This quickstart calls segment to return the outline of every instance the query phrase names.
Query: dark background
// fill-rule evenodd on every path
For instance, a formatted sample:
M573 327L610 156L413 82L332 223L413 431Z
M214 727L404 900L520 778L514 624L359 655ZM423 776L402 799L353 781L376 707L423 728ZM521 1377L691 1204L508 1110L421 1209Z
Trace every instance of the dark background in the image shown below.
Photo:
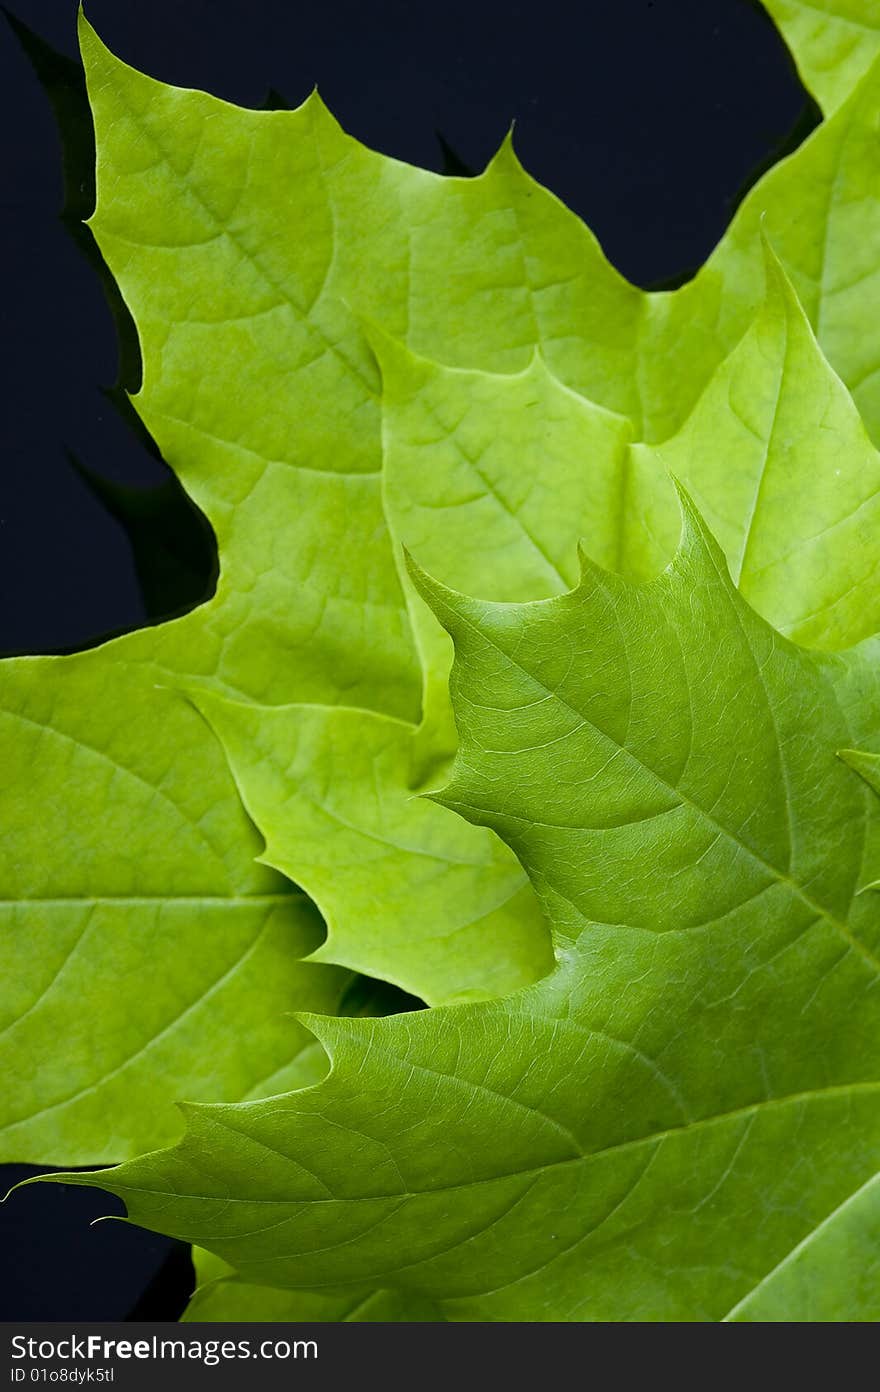
M800 141L818 118L771 23L752 0L448 0L435 6L416 0L324 0L314 4L275 0L88 0L87 14L104 39L124 60L170 83L201 87L245 106L299 104L316 82L342 125L368 145L425 167L459 173L480 171L515 118L517 151L526 167L590 223L611 259L630 279L646 287L681 282L706 258L755 173ZM210 592L217 560L210 531L188 505L124 407L117 328L82 220L91 210L91 135L76 71L75 0L8 0L9 24L0 19L0 129L3 133L2 221L2 407L0 423L0 653L64 651L186 608ZM36 1185L18 1193L0 1211L0 1247L7 1267L0 1286L0 1319L176 1318L191 1280L184 1248L114 1221L89 1227L90 1218L119 1209L113 1200L84 1189ZM130 331L122 322L122 382L136 387L138 368ZM9 1183L32 1170L8 1166L2 1175Z

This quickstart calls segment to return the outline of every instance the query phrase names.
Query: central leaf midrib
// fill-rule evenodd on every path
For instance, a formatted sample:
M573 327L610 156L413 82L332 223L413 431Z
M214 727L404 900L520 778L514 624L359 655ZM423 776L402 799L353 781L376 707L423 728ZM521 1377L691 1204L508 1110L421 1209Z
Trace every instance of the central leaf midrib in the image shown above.
M378 1193L334 1196L327 1198L269 1198L241 1197L231 1194L197 1194L187 1189L185 1198L201 1201L254 1206L295 1207L336 1204L368 1203L421 1197L425 1195L470 1190L518 1178L526 1179L570 1166L583 1165L651 1144L657 1144L684 1134L748 1117L765 1110L864 1093L880 1092L880 1079L869 1081L842 1083L764 1099L721 1113L695 1119L687 1123L595 1149L591 1151L460 1182ZM276 1154L284 1162L302 1168L301 1162L258 1137L230 1124L226 1118L210 1115L210 1121L235 1135ZM180 1192L129 1184L123 1179L113 1191L121 1195L125 1193L181 1196ZM93 1183L100 1175L77 1176L65 1174L64 1182ZM208 1104L199 1109L211 1113L222 1108ZM187 1144L185 1140L172 1149L179 1149ZM302 1114L293 1110L292 1119ZM127 1162L135 1166L138 1161Z

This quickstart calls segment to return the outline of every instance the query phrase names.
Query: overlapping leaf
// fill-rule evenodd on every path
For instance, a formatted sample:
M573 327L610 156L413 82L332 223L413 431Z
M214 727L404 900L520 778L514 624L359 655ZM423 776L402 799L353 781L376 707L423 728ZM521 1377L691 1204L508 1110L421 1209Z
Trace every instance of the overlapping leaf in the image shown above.
M343 133L316 97L294 112L244 112L206 96L155 83L112 58L86 28L84 41L108 200L101 244L134 310L146 351L164 349L147 376L139 405L168 455L200 501L210 487L209 471L218 451L230 450L269 481L276 463L311 466L313 476L297 486L318 489L322 470L377 470L376 370L353 316L374 321L423 356L457 366L504 372L523 369L537 345L560 381L632 420L645 439L663 438L678 426L715 367L741 336L761 296L763 275L756 233L762 215L831 362L864 403L869 427L876 423L867 334L876 302L876 162L872 156L880 77L869 70L843 105L796 153L768 173L748 195L719 247L693 283L673 293L649 294L630 286L611 268L584 224L523 172L508 140L480 179L443 179L373 153ZM254 381L237 376L237 393L253 386L255 408L242 428L234 395L194 383L191 364L212 359L221 340L242 373L254 366ZM312 354L310 409L292 430L284 424L277 387L299 373ZM284 216L296 219L297 239L274 237L277 188L285 188ZM202 281L212 281L212 302L198 300ZM323 592L323 579L299 575L305 585ZM151 296L134 294L138 281L152 286Z
M846 1322L876 1322L880 1313L878 1254L880 1247L880 1221L878 1217L878 1196L880 1176L874 1174L858 1191L844 1199L840 1205L753 1288L726 1316L727 1322Z
M558 967L546 981L499 1001L371 1022L310 1021L335 1060L329 1079L306 1092L242 1106L190 1109L188 1135L178 1147L80 1181L112 1188L137 1220L201 1243L234 1264L246 1279L300 1286L383 1284L439 1299L448 1315L481 1319L720 1319L738 1307L876 1173L880 1136L878 899L857 891L870 875L876 828L876 797L836 753L880 736L880 696L874 647L826 658L794 647L750 611L729 581L720 553L692 513L674 566L641 588L587 565L576 592L527 606L492 605L429 586L431 602L455 639L458 661L452 684L463 745L443 803L504 836L525 866L553 923ZM833 1260L825 1279L857 1298Z
M240 1267L263 1309L265 1284L397 1288L464 1318L779 1318L778 1310L868 1311L876 1139L873 894L853 899L873 832L871 795L832 750L876 739L871 653L811 659L779 640L744 607L693 534L669 575L639 591L595 575L573 596L521 611L435 596L460 639L469 727L455 787L474 826L411 796L440 778L455 745L444 694L448 647L397 572L402 538L437 575L477 594L524 601L566 589L578 530L598 560L640 577L668 559L676 524L663 466L688 479L755 606L802 641L839 648L877 627L872 539L877 458L844 389L823 362L785 277L776 271L762 312L761 216L824 348L878 436L876 72L867 40L847 57L828 26L816 43L790 7L782 18L818 73L831 119L751 193L704 272L678 293L649 296L622 281L582 224L522 172L508 142L479 180L443 180L372 154L342 133L316 98L293 113L250 113L134 74L82 30L99 146L98 239L137 320L146 368L137 409L217 531L222 565L217 599L187 620L76 659L8 664L4 717L21 803L49 788L47 820L14 833L6 913L24 951L3 1040L25 1085L10 1103L10 1154L84 1162L133 1152L172 1133L168 1097L263 1095L320 1077L322 1052L278 1019L284 1005L332 1012L345 976L297 959L319 931L311 905L252 858L257 846L209 729L169 686L184 687L223 737L248 807L268 837L267 858L313 892L332 921L323 957L383 974L437 1001L494 995L536 978L551 966L538 902L498 832L520 857L554 926L558 965L546 981L501 1001L383 1022L316 1022L337 1066L321 1087L274 1101L195 1112L182 1147L118 1173L135 1215L205 1243ZM642 774L601 742L631 703ZM81 991L93 1015L62 1064L53 1035ZM762 1217L735 1260L721 1251L720 1233L747 1210ZM387 480L382 494L376 350L385 376ZM603 824L545 822L558 799ZM777 1157L807 1140L812 1159L780 1177ZM344 1318L352 1304L319 1297L314 1318ZM144 994L143 971L161 957L164 989ZM560 682L588 707L579 726L557 692ZM862 1290L838 1286L857 1253ZM413 1317L378 1293L363 1307ZM532 659L554 679L536 701ZM835 1023L822 1054L808 1029ZM502 716L479 705L495 681ZM192 951L208 937L220 961ZM697 795L675 802L686 774Z
M500 375L439 367L384 339L375 340L383 375L386 504L393 531L432 574L465 592L514 602L563 593L575 579L578 538L595 561L640 580L657 573L675 551L678 510L668 473L683 477L715 525L742 593L782 631L818 647L847 647L878 628L877 546L880 462L846 390L824 360L784 273L768 248L768 294L751 328L716 374L679 434L660 447L632 443L632 426L561 385L538 355L522 374ZM445 810L413 798L414 789L441 778L451 719L447 691L451 644L433 617L414 595L410 599L426 676L426 723L419 732L368 712L297 706L272 710L198 697L223 743L249 811L267 839L267 860L310 890L331 925L321 957L375 970L435 1002L504 992L519 984L511 970L512 952L525 980L542 975L549 965L541 949L540 926L519 909L517 868L495 854L495 837L480 845ZM470 981L468 945L474 933L496 948L497 972L490 975L480 954Z
M496 370L523 364L536 344L561 383L628 416L637 437L662 438L685 417L712 369L742 333L760 292L760 257L754 233L761 214L796 277L807 283L809 311L832 335L837 305L833 261L872 217L871 172L863 156L878 85L869 75L853 98L792 159L769 174L746 201L730 233L697 281L672 295L645 295L613 272L583 225L522 172L508 144L478 180L444 180L373 154L342 133L316 98L293 113L244 113L206 96L154 83L113 58L84 25L84 49L99 139L99 241L137 320L146 368L137 406L167 456L216 525L227 562L214 610L203 618L216 641L212 678L237 694L267 700L343 701L398 716L416 714L419 685L389 538L380 520L377 372L358 320L371 318L415 349L456 365ZM849 314L847 344L871 303L872 265ZM286 189L285 217L297 219L297 239L274 237L278 188ZM523 960L513 944L510 980L533 973L534 952ZM427 975L406 981L434 998L451 993ZM845 236L833 198L842 178L847 181ZM499 978L495 939L487 956L487 983ZM827 250L818 282L812 260L817 239ZM386 960L360 955L358 965L386 971Z
M313 907L277 875L253 863L260 843L242 810L214 739L192 708L154 685L170 675L156 660L163 650L150 636L137 635L102 653L64 659L21 659L3 665L0 725L4 774L2 917L9 964L2 995L0 1062L4 1078L0 1138L4 1159L85 1164L116 1159L171 1139L181 1128L174 1102L182 1091L199 1098L234 1098L311 1080L321 1072L321 1053L287 1015L295 1007L333 1011L348 979L346 973L299 962L321 939L321 922Z
M414 728L385 717L350 709L295 706L272 709L221 701L200 692L198 704L221 736L247 807L267 838L266 858L301 883L327 916L328 941L314 955L316 960L339 961L383 977L427 999L429 1003L504 994L546 973L553 961L542 912L515 859L494 834L467 826L452 813L415 797Z
M504 600L540 598L563 592L573 583L578 540L597 563L636 579L649 579L667 565L676 547L681 519L669 475L685 482L721 542L737 585L752 605L781 631L812 647L848 647L880 628L877 537L880 512L880 459L844 386L826 363L777 257L766 248L766 296L745 336L712 378L679 432L660 446L633 442L630 424L565 389L539 356L523 374L503 376L446 369L386 345L383 350L387 504L395 531L429 572L463 592ZM421 609L422 648L437 645L436 626L428 627ZM434 646L431 663L445 688L445 659Z

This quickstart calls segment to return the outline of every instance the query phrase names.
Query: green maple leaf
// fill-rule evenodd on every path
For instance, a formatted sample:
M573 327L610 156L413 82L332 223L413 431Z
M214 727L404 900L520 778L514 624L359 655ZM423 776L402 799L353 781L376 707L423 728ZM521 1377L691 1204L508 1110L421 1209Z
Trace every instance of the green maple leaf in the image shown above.
M134 404L173 467L216 526L223 565L218 595L196 622L214 636L212 686L231 695L278 703L293 700L368 708L392 718L391 726L375 716L376 729L402 729L400 717L417 718L421 684L404 597L382 511L378 375L369 345L345 298L364 268L337 244L350 223L329 201L330 168L355 149L316 100L294 113L244 113L199 93L176 91L135 73L112 57L83 22L82 40L98 141L98 206L93 230L137 322L144 360L144 381ZM362 933L350 951L339 933L322 955L397 980L431 999L511 988L539 974L547 956L546 936L537 906L519 867L502 844L453 828L448 854L486 868L485 906L464 904L459 918L474 921L469 959L438 981L430 956L431 925L425 924L424 968L388 967L395 940ZM298 237L278 244L278 189L286 189L283 216L290 220L295 199ZM419 945L408 916L400 941ZM199 673L188 653L176 671ZM494 932L479 936L491 915L498 921ZM345 196L358 198L358 170Z
M633 443L630 423L584 400L556 380L539 355L521 374L495 375L433 365L386 339L374 340L383 374L386 506L393 531L432 575L464 592L507 602L560 595L576 581L578 539L596 562L640 580L658 572L676 549L678 509L666 469L683 478L716 528L742 593L778 629L815 647L848 647L880 626L876 552L880 462L845 388L826 364L779 263L767 250L768 294L749 331L715 375L680 432L661 447ZM550 967L539 918L523 909L521 873L488 832L482 845L447 810L413 797L415 789L440 779L443 752L455 749L447 687L452 644L427 607L413 594L410 601L426 677L426 724L419 730L368 712L300 706L270 709L196 696L224 745L249 812L267 840L266 860L309 890L329 921L329 940L315 957L375 971L435 1003L503 992L544 974ZM475 942L496 956L492 973ZM433 754L429 779L419 760Z
M846 1220L874 1198L880 1128L877 896L861 892L877 852L877 798L837 753L880 737L876 644L841 655L812 654L779 637L737 594L716 546L688 508L683 543L670 569L638 587L589 564L572 594L523 606L479 602L421 582L457 646L453 691L462 744L443 803L507 839L528 872L553 925L557 967L547 979L505 999L377 1021L310 1020L333 1059L333 1072L318 1087L264 1103L188 1109L188 1134L177 1147L75 1182L103 1185L124 1198L133 1219L198 1242L234 1264L245 1280L304 1287L381 1284L435 1298L448 1316L475 1319L719 1319L745 1316L750 1303L781 1298L788 1318L811 1318L816 1305L845 1301L849 1319L877 1318L876 1288L860 1288L854 1253L872 1270L871 1226ZM797 1281L811 1243L822 1245L822 1282Z
M217 529L223 563L218 597L198 621L201 638L169 664L175 676L200 676L234 698L355 704L392 717L417 718L420 679L390 537L381 519L378 371L360 322L366 317L448 364L497 371L524 365L536 344L561 384L627 415L636 436L663 438L686 417L712 369L743 332L760 291L760 256L753 232L762 213L824 334L850 351L871 311L872 261L856 296L842 296L833 274L837 262L851 267L854 238L869 246L873 188L864 146L878 100L873 76L793 158L766 177L746 201L724 243L695 283L672 295L645 295L614 273L584 226L522 172L508 144L478 180L444 180L375 155L345 135L315 98L293 113L244 113L204 95L154 83L113 58L83 22L82 39L99 148L96 236L138 324L145 378L135 404L164 453ZM398 971L395 978L437 1000L534 976L544 948L528 934L537 912L509 859L500 873L525 911L503 963L493 934L482 962L475 947L462 980L428 970ZM422 742L414 757L416 782L451 752L441 710L439 737ZM338 931L339 956L369 970L388 971L388 955L346 950ZM274 236L282 187L288 220L296 199L296 244ZM813 264L818 240L827 249L821 277ZM873 377L859 384L869 405Z
M579 219L521 169L508 139L479 179L441 178L369 151L343 132L316 97L294 112L252 112L150 80L113 58L84 24L83 46L99 146L99 234L102 249L136 317L146 357L155 350L138 405L158 441L197 497L207 487L216 451L272 478L271 462L313 467L297 488L319 489L322 470L378 470L377 375L359 322L372 319L418 354L456 366L508 372L524 369L536 345L563 383L631 419L644 438L662 439L678 427L715 367L740 338L761 296L763 275L756 233L762 216L832 364L859 398L870 429L877 425L874 349L867 334L877 302L875 123L880 92L880 73L870 69L831 118L749 192L725 237L694 282L674 292L648 293L626 284ZM276 386L292 387L306 370L309 408L291 432ZM225 346L230 377L194 388L192 362L213 363ZM285 190L282 213L297 220L297 241L275 237L279 187ZM235 406L244 391L252 393L253 409L243 426ZM323 577L302 573L304 607ZM384 665L395 670L396 630ZM384 557L364 541L380 573Z
M6 726L15 758L29 729L40 762L32 788L58 788L70 766L86 770L79 794L50 802L51 841L65 852L35 893L27 868L44 842L36 826L23 832L7 879L10 897L31 901L6 912L31 954L9 999L10 1068L40 1061L11 1108L11 1154L86 1162L164 1140L173 1124L157 1104L171 1079L191 1096L240 1095L301 1082L302 1034L283 1034L276 1015L281 1000L331 1010L344 978L294 963L316 931L311 910L277 876L250 863L256 844L211 739L190 710L154 685L185 685L208 711L239 712L243 700L312 702L331 745L350 712L325 705L362 705L382 738L418 717L421 682L392 540L382 521L377 368L361 323L371 318L420 353L451 366L488 372L524 371L536 346L560 385L627 418L632 438L662 442L681 432L713 371L745 332L761 289L756 229L762 211L825 347L877 431L878 362L867 329L876 311L876 178L871 152L879 85L874 71L798 154L761 181L700 278L674 295L648 296L620 280L584 227L522 172L508 144L479 181L439 180L368 152L342 133L315 99L295 113L244 113L204 96L155 84L112 58L84 25L83 38L99 144L99 203L94 230L138 323L146 369L137 409L218 532L223 568L217 599L182 625L70 662L7 666ZM451 883L460 870L447 854L461 843L470 870L498 869L505 907L482 962L475 948L458 978L453 958L431 962L439 910L401 968L388 965L404 948L375 935L336 952L441 999L506 989L541 972L545 949L534 901L503 847L461 824L436 859ZM201 930L220 916L227 971L209 979L186 966L173 989L135 998L145 957L167 942L188 959L192 949L173 927L196 900ZM417 734L402 736L387 791L392 802L442 766L452 750L442 697ZM233 987L213 1037L229 1044L223 1020L257 1020L256 1046L245 1061L233 1047L196 1058L199 1031L228 984ZM97 1037L83 1030L64 1064L52 1050L72 995L85 989L105 1021ZM301 238L295 253L275 235L279 187L296 196ZM257 1005L240 963L268 966L280 994ZM192 773L204 772L197 792L172 767L185 749ZM122 825L139 827L122 854L107 853ZM170 852L153 858L156 888L140 867L157 842ZM121 706L145 722L137 734L117 724ZM187 828L186 862L169 851L179 828ZM833 620L846 633L856 600ZM114 1135L106 1136L106 1107L115 1107ZM412 600L424 659L424 619ZM313 1077L321 1056L312 1048L306 1065ZM194 851L205 819L209 845Z
M241 111L197 92L183 92L152 81L112 57L82 17L79 31L97 140L97 205L90 226L137 325L144 377L133 404L171 466L214 526L223 563L211 623L215 683L257 699L347 700L402 717L418 717L419 678L402 596L383 523L375 446L379 428L374 365L360 333L346 332L344 307L325 285L334 239L316 146L316 108L296 112L299 141L279 139L288 113ZM297 238L277 237L280 211L299 225Z
M823 357L790 283L772 250L766 247L766 295L744 337L715 373L679 431L660 446L634 442L631 424L564 388L540 356L521 374L507 376L447 369L386 342L379 348L384 380L386 493L393 529L426 570L452 587L486 598L511 601L561 594L576 581L578 542L597 563L638 580L649 579L667 564L676 549L681 519L670 474L684 482L721 543L738 586L750 603L777 628L807 646L848 647L880 628L876 546L880 504L880 460L849 394ZM438 687L445 693L450 648L423 605L417 611L417 633Z

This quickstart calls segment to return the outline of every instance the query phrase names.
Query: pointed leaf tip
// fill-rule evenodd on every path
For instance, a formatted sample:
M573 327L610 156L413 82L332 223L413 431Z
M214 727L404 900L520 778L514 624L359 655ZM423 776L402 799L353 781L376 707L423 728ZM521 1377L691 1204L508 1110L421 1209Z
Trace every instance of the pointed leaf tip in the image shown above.
M610 577L619 581L620 577L609 571L598 563L589 552L586 541L582 538L577 541L577 558L579 570L579 579L575 588L579 589L590 579Z
M432 579L416 560L409 548L404 544L401 548L407 572L418 592L427 600L429 595L440 583Z
M808 319L783 261L766 230L764 219L762 217L760 236L765 278L765 289L763 303L759 306L756 319L769 312L776 305L780 305L783 313L787 319L798 319L812 335Z
M324 122L331 130L342 131L342 126L324 99L316 81L298 110L310 112L317 121Z
M782 269L782 263L767 228L766 212L761 214L759 225L759 237L765 269L765 276L768 276Z
M837 751L837 757L865 781L874 793L880 796L880 756L874 753L852 749L844 748Z
M416 590L431 610L442 627L451 633L450 618L459 612L467 597L440 582L421 567L408 550L404 546L403 551L407 571Z
M416 370L417 366L422 360L410 351L402 340L393 335L371 316L357 311L352 312L376 361L382 381L383 393L388 390L392 373L396 382L422 376Z
M311 1034L319 1045L324 1049L331 1072L334 1068L337 1050L352 1038L352 1029L360 1022L346 1016L330 1016L311 1011L293 1011L290 1016ZM311 1084L305 1088L296 1090L306 1090Z
M515 120L512 120L496 152L490 158L484 171L484 176L489 176L493 173L513 173L524 178L528 177L516 151L514 140L515 126Z
M87 17L83 3L79 3L77 14L77 33L81 52L84 58L84 50L87 44L99 51L109 52L96 30Z
M681 518L681 529L677 552L686 551L691 543L699 541L707 542L709 534L699 510L689 490L678 476L670 471L669 478L675 491Z

